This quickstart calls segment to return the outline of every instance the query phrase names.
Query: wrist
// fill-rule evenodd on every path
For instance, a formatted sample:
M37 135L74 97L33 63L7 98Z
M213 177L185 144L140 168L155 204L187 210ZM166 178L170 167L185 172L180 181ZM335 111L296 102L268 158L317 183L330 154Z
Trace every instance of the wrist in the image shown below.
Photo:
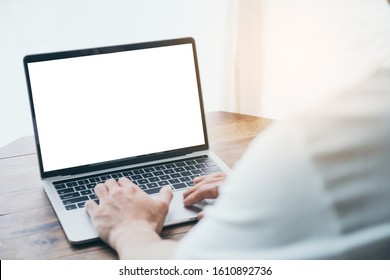
M119 225L114 229L112 231L108 239L109 245L118 252L120 258L124 251L128 252L131 247L131 251L136 250L144 246L153 242L161 240L160 236L158 234L153 226L146 222L142 221L136 221L123 224Z

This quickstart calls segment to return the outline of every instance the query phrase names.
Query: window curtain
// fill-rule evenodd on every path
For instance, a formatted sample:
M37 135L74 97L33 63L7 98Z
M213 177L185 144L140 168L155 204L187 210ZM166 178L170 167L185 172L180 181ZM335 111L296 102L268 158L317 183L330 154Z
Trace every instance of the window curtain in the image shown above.
M236 0L236 26L234 70L234 95L232 99L233 111L246 114L255 115L260 115L261 99L261 87L264 67L263 62L263 54L264 42L263 38L264 27L263 29L265 15L264 0Z
M330 95L336 94L365 78L378 68L389 64L390 52L390 6L388 0L236 0L235 5L236 20L233 84L234 91L230 100L231 111L277 119L287 118L291 114L319 102Z

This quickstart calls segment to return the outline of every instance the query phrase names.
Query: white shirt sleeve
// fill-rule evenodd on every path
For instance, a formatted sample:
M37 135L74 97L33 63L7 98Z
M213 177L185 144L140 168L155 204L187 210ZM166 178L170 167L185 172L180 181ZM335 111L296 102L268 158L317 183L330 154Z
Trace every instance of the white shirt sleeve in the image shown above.
M205 259L247 259L354 258L380 256L380 249L390 245L390 190L390 171L390 94L388 93L390 72L383 71L372 81L326 103L312 111L285 122L274 125L256 138L235 168L232 174L221 188L221 195L215 204L206 209L204 218L181 241L176 252L176 258ZM364 247L368 245L379 250L373 252Z

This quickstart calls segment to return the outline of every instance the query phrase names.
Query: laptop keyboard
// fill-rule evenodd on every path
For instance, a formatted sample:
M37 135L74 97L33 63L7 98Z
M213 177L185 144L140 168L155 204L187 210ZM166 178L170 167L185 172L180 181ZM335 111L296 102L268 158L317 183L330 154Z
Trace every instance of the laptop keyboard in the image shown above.
M115 171L111 173L96 174L92 176L60 181L53 183L63 203L64 207L68 210L72 210L84 207L85 202L89 200L95 200L98 204L98 200L94 192L94 188L96 184L104 182L109 179L116 179L126 177L136 184L148 194L153 194L158 193L163 186L167 185L171 185L173 190L177 190L191 187L194 185L193 180L196 177L205 175L221 171L220 169L210 157L205 156L195 158L142 167Z

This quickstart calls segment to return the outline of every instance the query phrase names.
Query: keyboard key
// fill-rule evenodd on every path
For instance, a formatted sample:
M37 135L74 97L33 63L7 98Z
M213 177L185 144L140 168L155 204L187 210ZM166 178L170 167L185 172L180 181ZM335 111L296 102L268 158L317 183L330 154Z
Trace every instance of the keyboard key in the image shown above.
M189 177L184 177L180 178L181 183L182 182L185 182L192 181Z
M177 167L182 167L186 166L186 163L184 162L179 162L175 164Z
M201 170L205 173L211 173L216 172L221 170L217 167L209 167L207 168L202 168Z
M190 172L194 175L202 174L204 172L201 170L193 170Z
M152 172L156 170L152 167L147 167L149 168L144 168L144 171L147 172Z
M69 205L65 206L66 210L70 210L77 209L77 206L74 204Z
M166 168L166 167L162 165L158 166L156 166L154 167L156 171L161 170L167 169Z
M68 205L80 202L89 200L89 198L84 196L80 197L78 197L66 200L63 200L63 204L66 205Z
M185 183L188 185L186 186L191 187L195 185L195 184L192 180Z
M71 199L72 198L79 197L80 195L80 193L78 192L71 192L73 193L69 193L61 195L60 196L61 200Z
M177 167L179 168L175 168L173 169L177 172L182 172L186 170L182 167Z
M180 176L188 176L192 175L192 173L188 171L183 172L179 173L182 175Z
M207 160L204 162L207 167L209 167L216 166L215 162L211 160Z
M128 177L135 174L131 171L125 171L124 173L123 171L123 175L126 177Z
M155 176L159 176L164 175L164 172L162 171L157 171L153 172L154 177Z
M147 179L139 179L141 180L137 180L137 181L133 183L136 183L138 185L149 183L149 180Z
M143 190L144 190L148 189L146 185L139 185L139 188Z
M82 196L83 195L87 195L92 194L92 191L90 190L85 190L80 192Z
M133 170L133 172L136 176L137 175L145 173L145 171L141 169L136 169L138 170Z
M121 174L113 174L110 176L114 179L118 179L124 176L121 176Z
M96 177L92 178L89 178L89 180L91 183L95 183L101 180L100 178Z
M153 177L153 174L151 173L144 173L146 174L142 174L143 178L148 178Z
M161 186L169 185L169 182L167 181L160 181L159 180L158 185Z
M153 177L148 179L150 180L148 181L153 182L158 182L160 179L157 177Z
M146 184L146 185L149 189L158 187L158 184L156 183L148 183L150 184Z
M132 181L136 181L137 180L142 179L142 176L140 175L132 175L134 176L130 176Z
M66 185L64 184L57 184L59 185L55 185L55 188L58 190L66 188Z
M184 183L180 183L176 184L173 184L172 186L175 190L185 188L187 188L187 185Z
M90 189L94 189L96 185L97 184L88 184L87 186L86 184L86 188Z
M179 173L176 173L169 175L173 178L179 178L183 176Z
M85 185L89 183L89 180L84 179L86 180L81 180L77 181L77 184L80 186Z
M180 180L176 179L170 179L172 180L168 180L170 184L175 184L180 183Z
M177 167L173 164L166 164L164 165L167 169L171 169Z
M154 194L159 192L161 188L162 187L157 187L155 188L143 190L147 193L150 194Z
M171 174L176 172L172 169L167 169L165 170L164 171L165 174Z
M72 187L77 186L77 183L75 182L69 182L65 184L67 187Z
M191 165L189 166L184 167L186 171L187 170L192 170L196 169L195 166Z
M85 201L77 204L78 208L84 208L84 206L86 202Z
M78 186L74 188L76 191L81 191L86 189L86 186Z
M184 162L188 165L193 165L197 164L196 161L192 160L188 160L190 161L186 161Z
M57 190L57 193L61 195L64 194L75 192L74 188L70 187L71 188L68 188Z
M159 177L161 181L162 180L166 180L171 179L171 176L169 175L164 175Z
M88 198L93 199L97 199L97 196L94 194L92 194L88 196L90 197Z

